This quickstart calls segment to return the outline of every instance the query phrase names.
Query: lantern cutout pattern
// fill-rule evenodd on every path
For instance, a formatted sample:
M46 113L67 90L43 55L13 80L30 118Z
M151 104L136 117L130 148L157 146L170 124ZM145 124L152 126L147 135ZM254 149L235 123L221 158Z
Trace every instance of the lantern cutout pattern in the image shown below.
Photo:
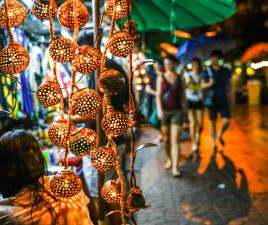
M62 96L62 92L59 84L55 82L50 81L46 81L39 86L36 92L37 99L38 99L41 104L45 107L53 106L61 102Z
M86 128L83 128L74 133L70 136L69 144L69 148L72 153L77 156L84 156L90 154L90 152L92 149L97 147L98 143L98 137L97 133L90 129Z
M8 12L9 24L11 27L15 27L21 25L26 19L27 15L27 11L23 4L19 2L16 0L9 0L7 4L8 4ZM3 2L0 6L0 25L1 27L5 27L7 26L6 21L6 12L4 3Z
M123 89L126 82L126 79L124 75L118 71L113 69L105 69L100 75L98 81L98 86L101 92L108 95L117 95Z
M134 41L132 37L126 32L122 31L117 31L119 32L114 33L110 39L108 43L108 48L112 55L120 57L126 57L133 48L134 46Z
M115 180L110 180L105 183L101 189L101 194L104 200L111 204L119 204L120 202L120 183L119 183Z
M93 167L95 167L99 172L104 173L109 170L115 165L116 161L116 156L113 149L106 147L100 147L92 149L91 154L91 160Z
M70 0L68 2L68 0L62 4L59 8L58 12L57 17L59 21L64 27L73 29L74 27L74 15L73 11L74 5L74 1ZM76 8L77 15L77 19L79 28L83 27L88 21L89 19L89 13L87 8L82 2L78 0L77 3L77 10Z
M96 117L100 109L102 104L102 100L100 96L97 92L97 91L91 89L85 88L86 89L82 89L74 93L72 99L72 108L73 112L83 117L87 117L94 118Z
M50 0L34 0L33 3L32 8L32 12L36 17L42 21L47 20L49 20L50 16L49 8L50 6ZM58 8L57 4L55 0L51 0L51 10L53 18L55 16L56 16L58 9Z
M65 198L69 198L74 196L78 194L82 189L82 183L79 177L70 170L65 169L57 174L51 179L50 184L50 189L52 193L53 194L58 197Z
M128 0L118 0L115 9L115 19L117 20L128 17L129 7ZM113 17L114 13L114 0L107 0L105 4L105 11L108 16Z
M75 47L73 41L67 38L63 37L56 37L52 42L50 45L49 53L53 60L61 63L65 63L69 62L73 59L75 52Z
M119 112L115 111L111 111L104 115L103 119L102 120L102 128L106 134L107 135L113 137L117 137L122 135L127 131L128 127L128 119L124 113Z
M101 54L100 50L99 50L96 48L89 46L83 46L78 54L74 56L73 64L77 72L79 72L83 74L89 74L96 70L97 68L100 64L102 55Z
M49 139L55 144L60 146L64 147L68 146L67 145L68 125L67 120L60 120L53 122L51 126L49 127L48 132ZM75 126L73 125L71 125L71 131L73 131L75 130Z
M24 47L18 43L16 42L12 42L0 52L0 69L4 72L10 74L15 74L23 72L28 66L29 64L30 58L28 53Z

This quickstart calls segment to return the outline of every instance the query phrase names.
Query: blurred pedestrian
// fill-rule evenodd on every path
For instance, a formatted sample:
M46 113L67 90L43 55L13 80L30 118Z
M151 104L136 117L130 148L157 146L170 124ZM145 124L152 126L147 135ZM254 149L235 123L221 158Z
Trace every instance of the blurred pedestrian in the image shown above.
M174 177L181 177L182 174L179 168L180 146L180 135L182 128L182 110L184 94L183 83L180 75L176 73L176 63L173 58L164 58L164 65L165 71L163 75L157 77L157 87L156 91L158 116L161 121L161 129L163 137L163 141L165 148L166 156L165 169L172 169L172 173Z
M202 131L203 125L203 109L202 96L201 81L202 71L203 73L201 61L199 58L193 58L191 61L191 67L192 67L191 71L187 71L184 73L185 85L185 94L187 102L188 110L188 117L190 125L190 134L192 141L192 152L196 152L198 150L200 142L200 136Z
M204 94L203 100L204 106L208 107L210 122L211 120L212 132L212 136L214 144L214 151L217 152L217 141L218 139L222 146L226 145L223 139L223 135L229 127L231 114L230 109L230 92L231 94L230 88L231 70L221 65L220 61L223 59L223 55L221 51L217 50L213 50L211 53L211 66L207 67L202 76L202 88L204 89L203 96ZM218 117L219 112L220 113L222 120L221 128L218 134L216 128L216 124Z

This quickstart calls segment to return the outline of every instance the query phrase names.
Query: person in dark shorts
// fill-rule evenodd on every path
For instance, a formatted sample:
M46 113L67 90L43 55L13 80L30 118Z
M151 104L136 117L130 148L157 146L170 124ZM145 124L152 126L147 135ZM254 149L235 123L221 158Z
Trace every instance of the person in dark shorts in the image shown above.
M172 169L172 173L174 177L181 177L181 172L179 169L180 145L180 135L182 128L182 109L184 93L184 90L182 81L181 76L176 73L175 66L175 61L171 58L165 58L164 61L165 73L161 76L157 76L157 87L156 91L157 111L159 119L162 121L161 128L162 133L163 137L163 142L165 147L166 153L166 158L165 169Z
M185 94L187 102L188 110L188 117L190 125L190 133L192 141L192 152L196 152L198 149L200 142L200 138L203 126L203 109L202 94L201 83L202 71L203 73L201 61L199 58L194 58L191 61L191 65L192 67L191 71L188 71L184 73L185 86Z
M220 66L220 61L223 57L222 51L217 50L213 50L211 54L211 66L207 68L204 72L202 76L202 89L211 89L213 92L213 100L211 106L208 107L209 117L211 121L212 129L212 135L214 143L214 151L217 151L217 139L224 147L225 143L223 139L223 135L229 127L231 114L230 109L230 100L229 96L230 92L230 88L231 70L221 65ZM218 118L218 114L220 114L222 119L221 130L217 135L216 124Z

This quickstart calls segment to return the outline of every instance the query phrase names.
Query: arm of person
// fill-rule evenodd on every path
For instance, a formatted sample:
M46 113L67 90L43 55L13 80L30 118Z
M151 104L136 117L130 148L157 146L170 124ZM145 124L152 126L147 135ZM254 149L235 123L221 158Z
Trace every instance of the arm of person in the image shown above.
M158 76L157 78L156 91L156 104L158 117L159 119L163 119L163 113L162 98L162 86L163 78L162 76Z
M148 94L156 96L156 91L152 89L150 85L148 84L147 83L145 90L147 94L148 92Z
M206 89L212 87L214 84L214 80L210 75L209 77L208 71L204 71L202 75L201 84L201 89Z

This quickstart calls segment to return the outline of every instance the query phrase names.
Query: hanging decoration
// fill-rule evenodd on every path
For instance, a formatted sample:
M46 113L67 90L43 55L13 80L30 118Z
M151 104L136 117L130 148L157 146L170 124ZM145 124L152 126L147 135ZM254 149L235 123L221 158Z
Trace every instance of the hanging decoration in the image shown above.
M111 181L107 181L103 186L101 190L101 194L104 200L111 204L119 204L120 202L120 183L119 183L115 180L109 180Z
M105 4L105 11L107 15L116 19L117 20L128 17L129 9L129 1L127 0L121 0L117 1L117 4L115 4L114 0L107 0Z
M32 8L32 12L36 17L42 21L47 20L49 20L50 16L49 7L51 7L51 8L52 17L56 16L58 9L58 8L57 4L55 0L51 0L51 6L50 5L50 1L48 0L34 0L33 3Z

